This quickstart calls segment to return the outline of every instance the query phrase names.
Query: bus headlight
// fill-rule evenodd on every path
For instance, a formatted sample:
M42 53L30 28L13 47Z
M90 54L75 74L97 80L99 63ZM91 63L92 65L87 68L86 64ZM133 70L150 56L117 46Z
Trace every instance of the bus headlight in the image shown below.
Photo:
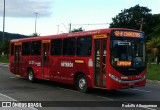
M119 78L112 74L109 74L109 78L110 77L114 80L118 82L122 82L121 81Z

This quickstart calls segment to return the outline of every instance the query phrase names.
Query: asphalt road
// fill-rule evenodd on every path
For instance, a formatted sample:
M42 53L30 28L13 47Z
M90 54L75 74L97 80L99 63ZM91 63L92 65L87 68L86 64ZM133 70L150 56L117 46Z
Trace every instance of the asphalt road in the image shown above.
M54 82L38 80L36 83L31 83L25 78L20 77L20 78L16 77L11 72L10 74L8 65L6 65L0 64L0 102L5 101L22 101L23 104L24 102L23 101L34 101L42 103L42 109L41 107L35 108L29 107L31 108L3 108L1 107L0 109L7 110L54 110L88 110L140 110L160 110L160 108L156 107L153 107L149 106L150 105L156 105L156 104L160 105L160 84L155 84L147 83L146 87L136 88L125 89L110 91L108 91L96 89L90 89L88 93L81 93L77 91L74 90L74 87L67 85ZM148 105L148 106L142 107L135 107L131 105L138 105L136 104ZM127 107L127 105L129 105L132 107ZM120 107L124 105L125 107Z

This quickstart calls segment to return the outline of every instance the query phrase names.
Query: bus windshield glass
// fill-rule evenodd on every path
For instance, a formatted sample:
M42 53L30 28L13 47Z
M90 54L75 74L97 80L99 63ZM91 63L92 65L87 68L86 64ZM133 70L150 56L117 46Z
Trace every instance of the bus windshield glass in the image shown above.
M111 40L111 63L113 66L120 67L144 67L145 65L145 42L143 38L133 38L125 37L121 36L123 37L113 37L115 38Z

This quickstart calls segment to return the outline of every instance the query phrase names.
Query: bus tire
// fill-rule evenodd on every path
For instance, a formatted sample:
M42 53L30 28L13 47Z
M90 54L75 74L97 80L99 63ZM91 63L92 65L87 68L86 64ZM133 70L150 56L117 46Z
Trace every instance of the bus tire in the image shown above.
M80 74L77 79L76 84L76 86L77 90L84 93L87 92L88 86L88 82L86 76L84 74Z
M29 69L28 72L28 80L33 83L35 80L35 78L34 73L32 69Z

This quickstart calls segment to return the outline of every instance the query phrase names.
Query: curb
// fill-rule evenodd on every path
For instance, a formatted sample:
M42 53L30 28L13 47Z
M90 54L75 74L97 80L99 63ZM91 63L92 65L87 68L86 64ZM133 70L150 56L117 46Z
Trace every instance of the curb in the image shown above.
M0 62L1 65L8 65L9 67L9 63L2 63Z
M160 84L160 81L155 80L151 80L147 79L146 81L147 83L156 84Z

